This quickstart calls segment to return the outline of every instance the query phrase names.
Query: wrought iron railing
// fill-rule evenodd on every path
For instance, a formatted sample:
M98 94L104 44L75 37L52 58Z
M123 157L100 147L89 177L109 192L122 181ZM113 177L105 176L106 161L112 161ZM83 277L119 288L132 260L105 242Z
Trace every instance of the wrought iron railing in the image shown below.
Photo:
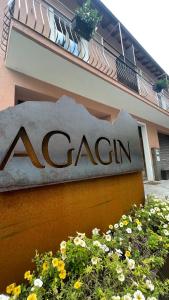
M11 19L14 13L15 3L15 1L14 0L10 0L6 6L4 11L3 24L2 23L3 28L2 33L0 46L1 50L5 53L6 56L8 42L9 34L10 29Z
M72 23L73 13L63 7L58 7L58 11L56 8L52 7L44 0L11 0L5 11L4 18L4 27L2 35L1 47L5 53L7 50L8 38L9 34L11 18L15 19L37 32L72 54L73 55L79 58L112 79L121 82L121 83L164 110L169 111L169 95L165 92L158 94L153 90L153 85L139 73L138 69L126 59L124 60L122 56L113 48L107 45L103 38L98 36L95 37L89 42L78 36L72 29ZM59 1L58 1L59 5L64 5Z

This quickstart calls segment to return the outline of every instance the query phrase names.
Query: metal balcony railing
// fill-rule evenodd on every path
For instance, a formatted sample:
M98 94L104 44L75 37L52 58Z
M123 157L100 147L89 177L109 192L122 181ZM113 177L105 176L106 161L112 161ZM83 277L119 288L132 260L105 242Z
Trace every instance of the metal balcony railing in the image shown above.
M152 103L169 112L169 94L165 92L158 94L153 90L153 85L145 79L143 75L140 74L136 66L132 65L129 61L125 59L114 49L104 41L102 37L96 36L89 42L78 36L72 29L72 25L73 13L67 9L67 12L60 1L58 1L58 9L50 6L46 1L42 0L9 0L4 15L4 26L2 36L1 47L5 53L7 49L8 40L11 18L15 19L42 35L49 40L82 60L110 78L120 82Z
M6 54L8 42L10 26L11 22L11 19L14 13L15 3L15 1L9 1L8 4L5 9L4 14L3 21L3 25L2 25L3 27L1 39L0 47L2 51Z

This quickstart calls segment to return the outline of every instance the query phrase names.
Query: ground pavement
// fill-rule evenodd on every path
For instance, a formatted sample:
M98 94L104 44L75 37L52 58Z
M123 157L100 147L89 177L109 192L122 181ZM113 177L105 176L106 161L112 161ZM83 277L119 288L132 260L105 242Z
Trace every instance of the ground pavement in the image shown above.
M165 198L169 200L169 180L162 180L159 182L145 182L144 185L145 195L152 194L153 194L160 197Z

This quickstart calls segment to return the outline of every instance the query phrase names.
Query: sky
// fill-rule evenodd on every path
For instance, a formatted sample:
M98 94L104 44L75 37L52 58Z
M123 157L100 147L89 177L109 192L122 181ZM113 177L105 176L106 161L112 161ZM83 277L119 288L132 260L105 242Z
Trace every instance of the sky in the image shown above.
M145 49L155 60L164 70L169 75L169 0L106 0L102 0L102 1L128 30Z

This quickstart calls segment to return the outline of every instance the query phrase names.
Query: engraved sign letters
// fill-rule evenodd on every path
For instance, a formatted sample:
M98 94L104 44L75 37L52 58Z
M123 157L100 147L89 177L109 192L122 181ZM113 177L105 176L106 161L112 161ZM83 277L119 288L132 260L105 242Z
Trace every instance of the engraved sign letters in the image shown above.
M116 121L112 124L107 121L100 120L91 115L83 106L78 104L70 98L64 96L55 103L45 102L27 102L13 108L0 112L0 191L4 191L64 182L78 180L108 176L130 172L140 171L142 168L142 161L139 142L137 123L130 115L123 111L119 115Z

